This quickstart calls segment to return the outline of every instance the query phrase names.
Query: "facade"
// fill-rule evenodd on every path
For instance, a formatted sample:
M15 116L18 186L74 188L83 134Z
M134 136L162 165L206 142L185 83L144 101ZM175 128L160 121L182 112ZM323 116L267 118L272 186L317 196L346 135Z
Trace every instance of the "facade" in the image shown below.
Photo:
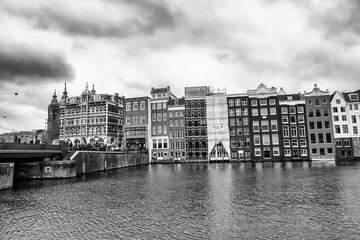
M281 114L280 129L282 129L282 153L283 159L287 161L306 160L310 160L309 151L308 139L307 132L307 124L305 114L305 101L300 94L287 94L282 90L278 94L279 106L280 109L279 114Z
M148 150L149 146L150 138L150 110L150 97L137 97L135 98L127 98L124 100L125 108L124 115L123 138L124 143L123 145L125 149L130 150Z
M59 103L59 138L64 139L68 139L76 145L81 144L109 144L120 145L122 141L122 129L124 116L123 107L124 98L116 94L112 95L108 94L96 94L94 87L91 91L88 88L88 84L80 96L72 97L67 96L66 86L61 100Z
M206 122L207 126L208 148L208 161L227 161L231 158L229 130L229 124L228 113L227 98L225 94L218 93L206 97Z
M250 116L250 136L253 146L253 150L251 159L255 161L272 160L277 161L281 160L280 149L280 145L281 139L280 139L278 107L277 90L275 87L268 88L262 82L257 89L252 90L248 90L248 94L250 103L249 108L249 113L243 111L243 116Z
M175 161L186 161L186 152L185 148L186 144L185 131L185 98L180 98L178 99L170 99L168 103L169 127L170 151L170 158Z
M360 96L360 90L353 92L345 92L341 93L337 91L333 94L331 105L331 111L333 119L333 127L335 143L336 155L337 160L351 160L360 158L359 143L360 137L359 133L360 123L360 110L359 112L360 102L359 98Z
M306 110L308 126L308 134L310 142L309 146L310 152L310 156L312 160L327 160L325 159L333 160L335 156L334 141L333 131L332 127L331 106L331 96L328 90L324 91L320 90L315 83L313 90L310 92L304 92L303 97L306 102Z
M251 160L251 152L250 150L252 146L250 139L250 133L249 126L250 128L249 117L249 99L247 94L237 94L235 95L228 95L227 98L228 115L229 123L230 143L231 159L235 160L243 161L247 161Z
M186 156L187 160L192 161L208 161L208 148L207 127L206 104L206 96L212 95L211 94L210 88L206 86L202 86L198 87L185 87L185 122L186 144Z
M171 93L169 86L165 88L152 88L151 91L151 127L151 136L152 140L151 151L152 161L161 161L170 159L169 134L168 107L168 103L170 99L174 99L177 97Z

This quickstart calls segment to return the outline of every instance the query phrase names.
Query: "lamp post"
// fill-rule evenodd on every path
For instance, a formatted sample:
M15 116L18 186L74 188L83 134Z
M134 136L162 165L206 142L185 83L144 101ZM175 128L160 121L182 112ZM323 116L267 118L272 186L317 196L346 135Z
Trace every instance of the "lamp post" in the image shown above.
M64 99L64 112L63 127L63 138L65 142L66 139L66 111L67 97L68 97L67 95L68 93L66 89L66 81L65 83L65 87L62 98Z

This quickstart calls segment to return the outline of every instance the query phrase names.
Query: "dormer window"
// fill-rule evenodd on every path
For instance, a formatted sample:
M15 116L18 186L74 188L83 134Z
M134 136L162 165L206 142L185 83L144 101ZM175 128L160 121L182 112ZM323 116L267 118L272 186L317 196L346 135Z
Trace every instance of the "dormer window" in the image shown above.
M292 96L288 96L287 99L289 101L293 100Z
M356 94L350 94L349 97L351 101L354 101L359 100L358 95Z

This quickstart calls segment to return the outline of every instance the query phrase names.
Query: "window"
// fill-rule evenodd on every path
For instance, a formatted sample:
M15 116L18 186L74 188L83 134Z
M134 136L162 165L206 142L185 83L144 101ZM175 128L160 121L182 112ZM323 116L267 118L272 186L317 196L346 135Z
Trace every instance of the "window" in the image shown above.
M288 139L284 139L284 146L286 147L290 147L290 140Z
M236 108L236 116L241 116L241 108Z
M256 148L254 149L255 153L255 156L261 156L261 148Z
M258 105L257 100L251 100L251 106L257 106Z
M299 128L299 136L301 137L305 137L306 136L305 125L300 125Z
M165 113L163 113L163 121L166 121L167 119L167 114Z
M308 117L314 117L314 114L312 110L309 110L308 115Z
M317 129L322 129L322 123L323 122L319 121L317 123Z
M228 100L229 106L232 106L230 107L234 106L234 99L230 99Z
M359 110L359 106L356 104L354 104L354 110L357 111Z
M292 139L292 146L294 147L298 147L298 140L296 139Z
M141 101L140 104L140 110L145 110L145 101Z
M241 106L241 99L240 98L236 98L235 101L235 105L237 106Z
M268 115L268 109L266 108L262 108L260 109L260 113L263 117L264 116Z
M258 116L259 114L258 113L258 109L257 108L253 108L252 111L252 116Z
M285 137L289 137L289 126L283 126L283 136Z
M157 113L157 121L162 121L162 114L161 113Z
M340 99L336 99L336 104L340 104L341 102L341 100Z
M156 120L156 114L154 112L152 115L152 121L155 122Z
M157 103L157 108L158 110L161 109L161 103Z
M340 139L336 139L336 147L342 147L342 140Z
M133 110L136 111L138 110L138 102L134 102L133 105Z
M357 126L353 126L353 134L357 135L358 134L358 130Z
M324 116L328 117L329 115L329 110L328 109L324 109L323 113L323 117Z
M260 102L261 107L262 106L267 105L267 100L265 99L261 99Z
M288 111L287 107L282 107L281 110L282 115L283 114L287 114L288 112Z
M260 135L254 135L254 145L260 145Z
M321 111L320 110L316 110L316 117L321 117Z
M323 133L319 133L318 135L318 139L319 143L324 143L324 137Z
M331 133L326 133L326 142L328 143L332 143L332 138Z
M263 131L269 131L269 122L267 120L263 120L262 122L261 120L262 130Z
M304 113L304 107L300 106L298 107L297 108L298 113Z
M272 143L276 145L280 144L279 143L279 139L278 134L273 134L272 137Z
M152 126L152 135L156 135L156 126Z
M317 154L317 149L316 148L312 148L312 154Z
M323 98L322 101L323 104L326 104L327 103L327 99L325 98Z
M235 112L234 109L229 109L229 116L235 116Z
M292 115L290 117L290 122L291 124L295 124L296 122L296 116Z
M334 116L334 121L339 121L339 116Z
M248 108L242 108L242 114L243 116L247 116L248 114Z
M271 120L271 130L274 131L278 131L277 120Z
M131 102L127 102L126 105L126 111L131 111Z
M304 123L305 122L304 117L304 115L298 115L298 122L300 123Z
M341 107L341 112L346 112L346 108L345 107Z
M328 148L327 151L330 155L331 154L333 153L333 149L332 148Z
M253 121L253 131L255 132L259 132L259 121Z
M295 107L290 107L289 110L290 115L291 114L295 114L296 112Z
M235 126L235 119L231 118L233 119L230 119L230 126Z
M289 149L285 149L284 151L284 155L287 156L291 156L291 151Z
M264 134L262 137L263 143L263 145L270 145L270 136L268 134Z
M347 116L345 115L340 116L342 117L342 121L347 121Z
M146 124L146 119L144 115L140 115L140 124Z
M300 146L302 147L306 147L307 146L306 141L306 139L300 139Z
M313 122L309 122L309 129L315 129L315 123Z
M321 156L325 156L325 149L323 148L321 148L319 149L320 153Z
M249 119L247 118L243 118L243 124L244 126L249 125Z
M350 94L349 97L351 101L355 101L358 100L358 95L356 94Z
M270 115L276 115L277 113L276 112L276 108L275 107L271 107L270 110Z
M169 124L171 128L172 127L174 126L174 121L173 120L169 120Z
M165 101L162 105L164 110L165 109L167 108L167 103Z
M276 103L275 99L269 99L269 105L275 105Z
M273 150L273 155L275 156L279 156L280 154L279 147L274 147Z
M338 108L336 107L331 108L333 109L333 112L338 112Z
M160 125L158 126L157 127L157 134L160 135L162 134L162 126Z
M316 138L315 134L310 134L310 139L312 144L316 143Z
M349 133L348 130L348 125L342 125L343 132L344 134Z
M245 106L247 105L247 100L248 99L244 98L242 100L242 105Z
M335 133L341 133L340 126L341 125L335 125Z
M308 105L312 105L312 99L308 99L307 102Z
M307 156L308 154L307 153L307 149L301 149L301 156Z
M318 106L320 105L320 99L315 99L315 105Z
M287 115L283 115L282 118L282 123L288 123L289 121L288 120L288 116Z
M344 146L345 147L350 147L350 140L346 139L343 140Z
M291 136L293 137L297 137L297 126L292 125L291 128Z
M352 122L352 123L356 123L357 122L356 117L357 116L353 115L351 116Z
M324 123L324 127L325 129L329 129L330 127L330 122L329 121L325 121Z

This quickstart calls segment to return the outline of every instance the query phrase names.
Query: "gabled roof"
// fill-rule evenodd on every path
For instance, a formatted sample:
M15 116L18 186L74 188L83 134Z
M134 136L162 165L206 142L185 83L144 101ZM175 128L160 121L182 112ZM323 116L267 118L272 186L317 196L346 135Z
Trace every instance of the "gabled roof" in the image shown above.
M151 90L151 94L163 93L167 93L169 89L169 87L165 87L167 88L152 88Z
M279 101L295 101L302 100L302 98L300 94L288 94L284 95L279 95L278 98Z
M182 98L174 99L169 99L168 105L171 106L178 106L185 105L185 99L183 96Z
M311 92L307 92L305 91L303 95L303 96L308 97L315 96L326 95L330 95L328 88L326 91L319 90L321 89L317 87L317 84L314 84L314 87L312 91Z

